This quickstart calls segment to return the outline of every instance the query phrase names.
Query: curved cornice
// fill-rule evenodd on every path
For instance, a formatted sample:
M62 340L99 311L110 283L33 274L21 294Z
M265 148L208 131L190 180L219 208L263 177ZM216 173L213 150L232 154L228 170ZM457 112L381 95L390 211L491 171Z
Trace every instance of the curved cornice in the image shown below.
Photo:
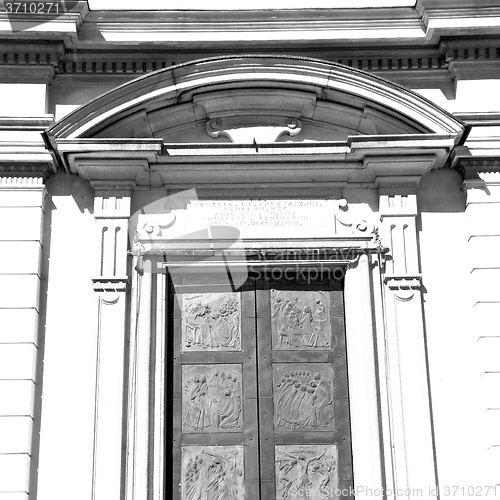
M459 144L465 130L465 125L450 114L415 93L388 81L359 70L321 60L299 57L264 55L248 55L211 58L193 61L154 72L123 85L83 106L64 118L47 131L49 138L60 139L71 139L91 137L106 124L114 122L131 113L160 102L165 106L173 105L189 100L192 93L206 91L216 88L241 88L250 87L296 89L308 88L326 101L330 100L329 94L342 94L364 102L370 102L394 115L400 115L416 125L425 132L451 136Z

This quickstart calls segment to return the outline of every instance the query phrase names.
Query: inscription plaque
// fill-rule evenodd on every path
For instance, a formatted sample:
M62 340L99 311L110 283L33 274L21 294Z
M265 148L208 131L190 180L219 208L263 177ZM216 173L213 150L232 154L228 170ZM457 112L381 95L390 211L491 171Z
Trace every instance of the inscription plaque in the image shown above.
M182 351L236 351L241 350L240 299L240 293L200 293L196 294L182 294Z
M321 431L331 431L335 430L333 394L333 368L331 364L323 363L300 363L300 370L294 370L292 364L274 364L273 371L274 422L276 430L302 431L306 430Z
M338 487L338 451L336 445L287 445L287 446L275 446L276 489L278 497L284 499L294 498L299 495L304 498L315 500L332 499L337 499Z
M271 294L271 328L273 349L279 350L284 349L304 350L315 349L329 349L332 345L332 336L329 312L330 308L330 295L317 291L298 291L276 290L272 289Z
M242 365L182 365L182 381L183 385L182 400L182 425L184 433L201 432L222 432L241 431L242 425L241 381Z
M230 226L238 228L267 227L303 227L324 226L326 222L325 215L326 200L226 200L222 201L212 200L199 200L190 202L186 210L186 227L196 227L200 225L225 226Z
M191 500L244 500L244 473L243 446L183 446L182 451L182 499Z

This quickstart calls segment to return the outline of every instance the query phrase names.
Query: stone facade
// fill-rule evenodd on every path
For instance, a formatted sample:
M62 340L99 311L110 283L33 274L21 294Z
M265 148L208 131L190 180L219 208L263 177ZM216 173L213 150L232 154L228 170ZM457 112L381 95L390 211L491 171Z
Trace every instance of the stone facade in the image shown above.
M496 2L418 0L415 5L281 10L95 11L82 1L52 21L33 15L30 29L13 29L16 19L1 13L0 105L0 348L0 500L115 499L293 498L297 486L316 488L316 498L337 498L328 488L354 490L358 499L499 496L500 411L499 310L500 104L500 10ZM344 388L338 388L338 374L346 367ZM306 283L298 292L289 283Z

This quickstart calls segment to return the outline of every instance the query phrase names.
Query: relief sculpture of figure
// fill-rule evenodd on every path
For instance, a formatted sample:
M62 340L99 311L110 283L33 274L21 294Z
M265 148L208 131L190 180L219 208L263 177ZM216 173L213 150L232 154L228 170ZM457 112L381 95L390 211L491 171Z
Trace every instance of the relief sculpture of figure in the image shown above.
M186 471L184 475L186 498L188 500L203 500L203 485L205 482L205 472L203 466L203 458L196 456L195 458L189 460Z
M243 493L243 467L242 457L239 451L230 447L197 447L185 463L183 477L183 499L190 500L241 500Z
M234 450L229 452L225 456L204 450L202 453L210 457L208 461L206 486L205 489L207 500L237 500L238 496L238 476L242 476L242 471L238 469L236 459L238 452Z
M330 341L328 337L325 333L324 323L327 321L327 315L325 307L323 303L319 299L315 299L315 308L312 314L312 319L311 323L314 329L310 337L308 345L312 347L323 347L329 345Z
M287 451L285 448L293 448L289 446L282 449L278 449L276 454L277 484L277 489L281 494L281 498L286 499L290 498L292 488L299 492L302 492L302 496L315 499L318 498L334 498L332 484L335 475L336 461L325 447L321 452L314 454L314 450L319 447L309 447L304 445L296 448L298 449Z
M307 371L285 373L275 387L275 423L277 427L281 427L291 430L295 430L311 428L326 427L331 424L334 418L332 387L331 382L319 373L312 374Z
M301 324L303 332L302 345L307 347L312 345L311 340L316 330L315 328L312 310L311 310L310 306L304 306L301 319Z
M274 348L306 349L311 348L326 348L331 346L331 330L328 313L325 303L318 296L322 296L321 292L301 292L273 291L271 306L271 319Z
M203 303L200 299L201 295L189 299L185 298L186 303L184 307L183 316L184 343L187 348L195 347L214 350L218 348L236 349L240 340L239 323L239 304L236 298L229 296L221 303L221 298L211 304L207 303Z
M184 392L184 424L196 430L203 429L210 425L210 417L207 408L207 396L208 388L206 380L206 377L195 377L187 383Z
M223 372L212 370L211 375L195 376L188 379L184 385L183 394L183 425L192 431L214 431L239 429L241 425L241 413L242 409L240 384L236 376Z

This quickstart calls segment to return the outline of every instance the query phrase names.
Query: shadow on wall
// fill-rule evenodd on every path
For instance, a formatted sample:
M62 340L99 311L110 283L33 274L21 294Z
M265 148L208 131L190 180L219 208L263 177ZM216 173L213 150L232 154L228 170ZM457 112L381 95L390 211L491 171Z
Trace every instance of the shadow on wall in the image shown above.
M88 181L80 177L76 174L70 174L61 172L50 177L46 183L47 190L50 196L70 196L73 198L81 213L88 213L93 214L94 210L94 190ZM58 209L54 205L53 209Z
M417 194L417 201L420 212L461 213L465 212L466 202L466 195L462 189L462 177L456 170L450 169L443 169L430 172L421 179Z

